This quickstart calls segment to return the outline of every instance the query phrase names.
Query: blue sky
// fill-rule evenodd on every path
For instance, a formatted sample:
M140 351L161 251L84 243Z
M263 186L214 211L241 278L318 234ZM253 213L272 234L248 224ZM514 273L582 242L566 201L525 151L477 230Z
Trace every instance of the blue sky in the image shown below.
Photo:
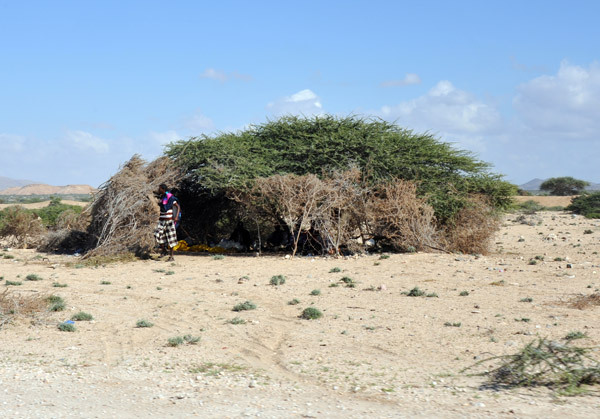
M600 183L600 37L600 1L307 1L298 2L272 1L0 1L0 176L38 181L56 185L79 184L100 185L136 152L151 160L160 154L165 143L204 134L236 130L286 114L353 114L383 118L419 132L428 131L459 148L472 151L517 185L536 177L570 176Z

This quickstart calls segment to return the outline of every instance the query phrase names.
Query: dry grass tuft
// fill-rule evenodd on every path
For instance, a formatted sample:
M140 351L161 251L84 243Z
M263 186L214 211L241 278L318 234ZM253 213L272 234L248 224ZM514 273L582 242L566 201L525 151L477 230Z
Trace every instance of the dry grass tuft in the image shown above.
M35 317L38 315L48 312L48 302L46 296L37 294L31 295L25 295L11 291L7 288L4 292L0 293L0 329L5 324L13 321L17 318L24 317Z
M485 196L479 195L474 195L469 198L468 205L461 210L444 231L445 241L446 243L444 247L449 250L466 254L484 254L488 253L490 243L494 235L499 228L500 224L500 220L496 211Z
M595 293L588 295L583 295L575 297L567 303L569 307L577 309L582 310L596 306L600 306L600 293Z

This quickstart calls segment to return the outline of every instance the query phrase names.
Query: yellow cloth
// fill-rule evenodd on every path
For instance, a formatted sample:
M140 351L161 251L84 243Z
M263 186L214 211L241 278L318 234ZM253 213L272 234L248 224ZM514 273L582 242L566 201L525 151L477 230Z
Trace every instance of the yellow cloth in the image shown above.
M228 250L218 246L211 247L207 245L203 244L194 245L190 247L185 240L180 240L177 245L173 249L174 251L185 252L197 252L220 253L224 253L228 252Z

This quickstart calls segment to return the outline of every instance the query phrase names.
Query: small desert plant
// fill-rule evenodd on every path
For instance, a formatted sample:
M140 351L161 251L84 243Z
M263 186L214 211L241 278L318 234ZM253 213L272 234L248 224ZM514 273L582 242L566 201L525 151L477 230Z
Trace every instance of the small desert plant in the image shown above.
M246 322L245 320L239 317L235 317L227 322L233 325L245 324Z
M535 259L530 259L528 263L528 265L535 265L537 264L537 260Z
M561 261L565 261L565 259L561 257L556 257L552 260L560 262Z
M490 284L490 285L495 286L503 286L505 285L505 281L503 280L498 280L500 281L495 281L491 283Z
M144 319L142 319L137 321L136 326L138 328L149 328L154 326L154 324Z
M213 260L222 260L226 257L225 256L221 254L218 254L213 256Z
M187 334L188 335L184 335L183 338L184 342L188 344L195 344L199 342L200 341L200 337Z
M429 293L425 296L428 298L439 298L438 294L434 292L430 293Z
M380 255L379 259L383 260L385 259L389 259L390 257L390 255L385 254L381 254L383 255Z
M409 291L407 295L407 296L414 297L419 297L425 295L425 292L421 290L417 287L415 287Z
M289 301L288 300L288 305L296 305L300 303L300 300L299 300L295 298L293 299Z
M253 310L257 308L257 307L253 302L249 301L246 301L243 303L238 304L233 307L233 311L240 312L238 311L242 311Z
M568 341L586 338L588 337L587 334L584 333L579 331L571 331L573 332L569 332L564 338L564 340Z
M185 342L184 341L183 337L179 336L176 337L168 338L167 345L171 347L176 347L181 345Z
M28 281L39 281L43 279L39 276L40 275L35 274L28 274L25 279Z
M466 291L461 291L459 294L459 296L468 296L469 294L469 292L465 290Z
M496 356L482 360L462 371L464 372L491 361L500 361L499 366L474 375L488 376L488 385L495 387L503 386L507 388L545 386L555 388L563 394L576 394L580 392L582 385L600 384L600 362L591 356L592 348L587 348L571 346L572 340L561 341L551 341L544 338L540 338L529 343L515 354Z
M63 284L56 282L52 284L53 287L60 288L64 288L69 286L67 284Z
M337 283L330 283L329 286L330 288L339 287L339 284Z
M60 331L69 332L74 332L76 331L76 327L73 324L65 322L61 322L63 323L59 323L58 326L57 326Z
M46 298L49 305L49 311L54 312L63 311L66 307L66 305L62 297L54 295L52 295Z
M111 282L109 281L104 280L99 283L102 285L111 285Z
M519 301L522 302L533 302L533 299L530 297L526 297L524 298L523 298Z
M5 282L5 286L18 286L22 285L22 282L18 281L14 281L6 280Z
M584 230L583 234L591 234L594 232L590 229L585 229L587 230Z
M300 316L300 318L309 320L321 318L323 313L319 310L313 307L307 307L309 308L305 308Z
M310 295L315 296L321 295L321 291L318 289L313 289L310 293Z
M165 275L174 275L175 273L174 271L170 270L166 272L165 271Z
M342 271L342 269L338 267L333 267L335 268L330 269L329 273L338 273Z
M71 320L76 321L89 321L93 320L93 316L91 314L84 312L78 312L71 317Z
M531 319L530 318L526 318L522 317L524 318L515 318L514 320L517 322L522 322L527 323L531 321Z
M286 280L286 277L283 275L273 275L270 280L270 284L273 285L278 286L276 285L281 285L285 284Z
M446 322L445 321L444 326L449 327L461 327L462 325L462 323L460 322Z

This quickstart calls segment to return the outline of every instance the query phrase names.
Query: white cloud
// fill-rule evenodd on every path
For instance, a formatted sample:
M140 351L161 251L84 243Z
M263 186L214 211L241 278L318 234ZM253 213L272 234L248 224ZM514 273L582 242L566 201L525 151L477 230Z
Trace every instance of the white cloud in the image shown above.
M194 114L183 118L182 127L194 134L202 133L202 132L214 130L215 127L213 121L208 117L201 113L198 109Z
M399 80L391 80L385 81L381 83L381 87L400 87L404 86L420 84L421 80L417 74L413 73L407 73L403 79Z
M1 154L7 153L11 153L24 151L25 147L26 141L25 137L17 135L9 134L0 134L0 150Z
M175 131L171 130L170 131L160 132L150 132L149 136L151 137L154 143L160 146L163 146L169 143L178 141L183 138Z
M97 153L107 153L110 151L110 147L108 143L104 140L89 133L84 131L67 131L65 136L65 140L68 146L74 146L81 150L91 150Z
M267 105L266 109L276 115L286 115L284 114L312 116L313 115L319 115L324 113L323 107L320 98L313 92L309 89L304 89L290 96L286 96L268 104Z
M495 107L479 100L468 92L458 89L449 81L441 81L426 94L415 99L403 102L396 105L382 107L376 114L384 119L396 122L401 126L421 132L428 131L439 135L445 140L459 143L480 150L484 149L483 140L483 135L498 131L501 124L501 115Z
M219 82L223 83L233 79L243 81L250 81L253 79L252 76L239 73L235 71L228 74L220 70L212 68L207 68L201 75L200 73L200 78L202 78L219 81Z
M571 65L563 60L556 75L547 75L541 76L519 86L517 94L513 101L514 107L523 126L534 132L555 137L582 139L596 139L600 130L600 65L596 63L587 68Z

